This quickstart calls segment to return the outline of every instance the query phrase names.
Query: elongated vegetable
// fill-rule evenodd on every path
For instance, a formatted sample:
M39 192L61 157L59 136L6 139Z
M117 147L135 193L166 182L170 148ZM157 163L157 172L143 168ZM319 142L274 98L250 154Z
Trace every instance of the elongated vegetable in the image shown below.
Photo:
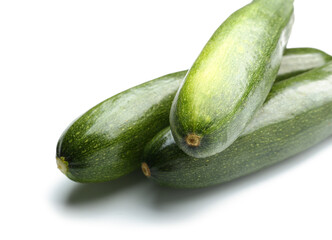
M141 165L144 174L160 184L172 187L183 188L198 188L226 182L254 172L281 161L314 145L332 135L332 61L321 67L289 79L276 83L273 87L266 101L262 107L256 114L243 133L231 146L222 152L213 156L205 158L194 158L187 155L180 150L174 141L169 128L162 131L147 145L145 153L146 162Z
M84 114L77 120L63 133L58 142L56 155L58 167L66 176L75 181L82 182L100 182L112 180L138 169L142 160L143 150L147 142L157 133L165 127L169 125L168 118L172 100L181 81L185 75L186 71L182 71L174 74L170 74L130 89L112 97L97 105Z
M115 179L139 168L142 159L144 146L151 139L161 130L169 125L168 119L172 101L180 84L184 77L187 71L183 71L167 75L135 87L110 98L92 108L69 126L62 135L59 140L56 153L58 166L70 179L80 182L100 182ZM315 49L302 48L297 50L290 50L285 53L285 59L289 59L282 66L280 72L287 72L296 74L299 70L310 69L312 65L318 65L325 61L327 54ZM312 61L312 64L305 64ZM312 54L312 60L309 59Z
M280 81L300 74L312 69L322 66L332 59L332 57L320 50L312 48L291 48L285 50L284 54L278 74L276 81Z
M270 90L277 75L284 49L289 38L293 20L293 0L256 0L234 13L217 29L200 54L189 71L173 102L170 115L170 125L175 140L181 149L189 155L196 157L207 157L222 151L237 139L258 108L262 105Z

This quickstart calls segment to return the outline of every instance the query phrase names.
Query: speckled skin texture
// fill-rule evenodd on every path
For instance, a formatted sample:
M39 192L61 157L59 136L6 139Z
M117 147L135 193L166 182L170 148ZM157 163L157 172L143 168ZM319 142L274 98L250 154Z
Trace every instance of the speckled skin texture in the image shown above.
M314 145L332 135L332 61L322 67L310 71L289 79L275 83L264 105L260 108L246 128L244 132L229 148L218 154L205 158L196 158L188 156L179 149L175 143L169 128L162 131L147 145L145 152L145 160L151 171L151 179L162 185L179 188L200 188L226 182L251 173L281 161Z
M56 155L65 159L68 163L68 171L66 175L72 180L80 182L99 182L112 180L129 173L139 167L142 160L144 146L156 134L165 127L169 125L169 114L171 103L178 88L187 71L182 72L174 73L146 83L130 89L108 99L94 107L84 114L77 120L63 133L58 142Z
M288 40L293 22L293 0L255 0L250 4L235 12L217 29L200 54L189 71L173 102L170 115L170 124L173 136L180 148L190 156L199 157L207 157L222 151L236 140L256 111L263 103L271 88L279 70L283 53ZM200 145L196 147L191 147L186 143L187 135L194 134L201 137Z
M67 130L63 133L59 140L57 148L57 157L65 158L65 162L64 166L68 165L68 172L65 174L74 181L85 182L100 182L115 179L128 173L138 168L141 161L145 144L150 140L161 130L169 125L169 112L173 98L187 71L177 72L135 87L108 99L94 107L69 126ZM300 48L302 49L291 49L285 53L286 62L281 66L280 71L290 74L310 69L312 65L320 65L326 54L316 49ZM313 56L311 61L309 55ZM304 57L307 61L303 61Z

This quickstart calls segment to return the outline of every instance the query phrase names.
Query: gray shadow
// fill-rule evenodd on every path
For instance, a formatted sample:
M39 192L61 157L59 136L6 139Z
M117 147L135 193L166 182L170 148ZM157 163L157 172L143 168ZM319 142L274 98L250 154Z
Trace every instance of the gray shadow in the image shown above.
M89 204L90 205L100 201L110 196L115 195L122 191L124 191L129 188L131 188L140 183L145 181L145 177L140 171L136 171L128 175L115 180L109 182L99 183L77 184L69 191L68 196L64 199L64 203L68 206L73 206L84 205Z

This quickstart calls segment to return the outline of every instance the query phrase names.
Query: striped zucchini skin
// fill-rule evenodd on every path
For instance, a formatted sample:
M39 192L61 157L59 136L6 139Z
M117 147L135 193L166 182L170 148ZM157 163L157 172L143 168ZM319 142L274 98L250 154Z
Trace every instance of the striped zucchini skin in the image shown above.
M260 108L243 133L231 146L222 152L206 158L195 158L187 155L179 149L174 140L169 127L162 131L147 145L145 152L145 160L143 164L146 176L151 174L151 179L162 185L179 188L201 188L229 181L254 172L281 161L318 143L332 134L332 61L321 67L289 79L275 83L264 105Z
M80 182L102 182L112 180L127 174L139 168L142 158L145 145L149 141L161 130L169 125L169 113L172 101L177 90L186 73L186 71L170 74L140 85L118 94L97 105L84 114L73 123L62 135L58 141L56 155L58 167L66 176L75 181Z
M281 62L282 56L290 34L293 21L293 0L256 0L234 13L219 27L205 46L189 71L173 102L170 115L170 122L171 130L175 140L181 149L188 155L201 158L213 155L223 150L236 140L256 111L263 103L269 92L277 75Z
M143 151L145 144L155 136L159 131L168 126L169 113L172 101L181 82L188 71L183 71L170 74L137 86L108 99L89 110L69 126L59 139L56 153L58 166L70 179L80 182L100 182L112 180L127 174L134 170L138 169L142 159ZM313 56L312 62L315 64L322 64L321 60L326 54L319 50L306 48L301 48L296 51L291 50L286 52L285 57L290 59L279 69L282 71L283 67L295 73L306 68L312 66L303 64L302 58L308 59L308 54ZM294 52L301 54L295 54L292 58ZM317 55L321 55L320 59Z

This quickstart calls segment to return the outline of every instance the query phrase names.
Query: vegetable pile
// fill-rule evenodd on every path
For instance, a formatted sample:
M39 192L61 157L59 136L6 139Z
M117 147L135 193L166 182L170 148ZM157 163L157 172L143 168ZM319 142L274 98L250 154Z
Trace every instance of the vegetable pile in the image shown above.
M63 133L57 144L56 157L58 167L68 178L78 182L103 182L116 179L140 168L148 178L162 185L179 188L200 188L222 183L244 176L286 159L316 144L332 135L332 57L318 49L310 48L300 48L286 49L294 20L293 7L293 0L255 0L232 14L215 32L205 46L189 70L169 74L124 91L98 104L72 123Z

